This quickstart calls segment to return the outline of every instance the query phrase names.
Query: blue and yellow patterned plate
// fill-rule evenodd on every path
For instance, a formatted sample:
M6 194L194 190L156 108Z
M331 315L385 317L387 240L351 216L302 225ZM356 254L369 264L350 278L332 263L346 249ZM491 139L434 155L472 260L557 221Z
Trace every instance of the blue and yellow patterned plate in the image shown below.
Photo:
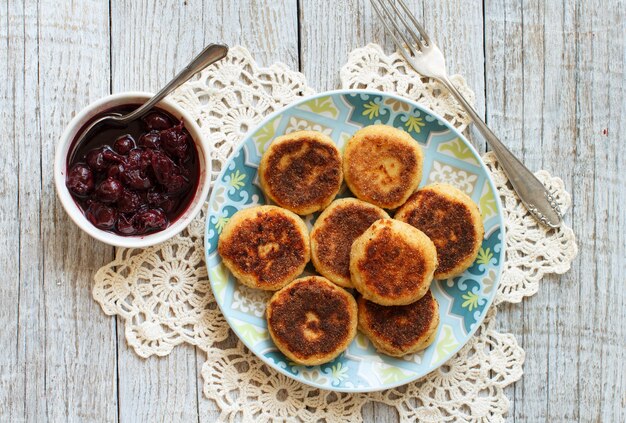
M414 102L395 95L363 90L347 90L323 93L303 99L270 116L251 132L235 150L214 185L210 198L205 237L206 259L211 284L216 300L230 326L249 349L274 369L306 384L322 389L350 392L361 392L381 390L405 384L429 373L453 356L469 339L482 321L496 293L504 261L504 222L501 205L494 184L478 154L463 136L442 118ZM405 130L422 146L425 156L422 185L434 182L447 182L464 191L479 205L485 228L484 240L475 263L462 275L448 280L434 281L431 288L440 305L440 324L435 342L424 351L398 359L377 353L366 337L359 332L349 348L336 359L324 365L308 367L291 362L275 348L268 334L264 317L265 305L271 294L240 285L223 264L217 252L218 236L229 218L240 209L269 203L260 187L257 170L262 154L276 136L299 130L312 129L329 135L341 149L353 133L364 126L377 123L387 124ZM305 216L305 222L311 227L318 214ZM339 197L352 196L344 187ZM306 271L314 272L310 264Z

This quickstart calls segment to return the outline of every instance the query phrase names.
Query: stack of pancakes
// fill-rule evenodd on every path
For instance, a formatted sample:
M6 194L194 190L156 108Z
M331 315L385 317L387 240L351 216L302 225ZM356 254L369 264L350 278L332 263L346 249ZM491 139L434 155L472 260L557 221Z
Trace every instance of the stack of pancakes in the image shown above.
M383 125L372 125L357 131L347 143L343 156L329 137L316 131L301 131L277 137L263 155L259 168L259 179L264 192L277 206L256 206L234 213L220 235L218 251L227 267L241 283L254 288L275 291L267 306L266 315L269 332L278 349L294 362L307 365L321 364L332 360L348 347L359 328L380 352L394 356L401 356L422 350L434 341L439 323L439 306L429 289L433 279L446 279L464 272L475 260L484 235L482 220L477 206L466 194L448 184L432 184L417 190L422 177L423 153L418 143L404 131ZM310 233L300 216L321 211ZM344 181L356 198L335 199ZM298 277L310 260L320 276ZM347 289L355 289L356 299ZM388 213L394 210L393 220Z

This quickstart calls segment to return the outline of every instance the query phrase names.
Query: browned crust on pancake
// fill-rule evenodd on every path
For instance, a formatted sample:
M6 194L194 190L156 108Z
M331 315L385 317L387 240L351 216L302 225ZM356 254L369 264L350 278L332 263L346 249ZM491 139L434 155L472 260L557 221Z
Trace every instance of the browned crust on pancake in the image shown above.
M311 232L312 256L313 262L317 270L332 281L342 286L351 287L350 276L350 251L354 240L362 234L376 220L389 217L385 211L375 206L353 198L347 198L334 201L320 216Z
M357 265L364 278L369 289L384 297L397 298L416 290L422 282L425 269L425 258L401 237L393 232L390 228L386 227L381 229L380 235L367 244L365 260L359 261Z
M318 276L311 276L298 279L286 287L274 294L267 307L268 328L276 345L283 353L296 362L310 365L330 361L343 351L355 336L357 323L356 302L352 296L326 279Z
M358 301L359 315L359 327L374 344L376 348L389 355L399 356L418 351L432 343L439 322L438 305L429 290L419 301L403 306L382 306L360 297Z
M359 130L349 141L344 152L344 170L346 182L349 188L358 198L384 208L396 208L405 202L409 195L417 189L422 173L423 154L419 145L404 131L385 125L372 125ZM383 160L393 160L388 169L384 164Z
M422 189L411 196L405 205L398 211L397 218L423 231L435 244L437 251L439 264L434 278L446 278L464 271L473 261L482 242L484 231L481 218L476 206L468 197L465 201L437 192L437 184Z
M301 273L309 259L309 242L304 224L296 214L271 206L262 206L241 211L240 217L235 214L227 225L231 225L228 231L224 230L218 244L218 251L224 262L240 281L249 286L262 289L274 290L280 288Z
M386 305L403 305L416 301L424 295L430 285L437 262L436 251L430 240L418 230L405 223L391 219L380 219L373 224L355 243L351 252L351 272L353 284L365 298Z
M263 189L270 198L279 205L299 214L308 214L321 209L328 205L339 191L343 178L341 155L331 139L322 134L311 131L299 131L275 139L266 153L259 168Z

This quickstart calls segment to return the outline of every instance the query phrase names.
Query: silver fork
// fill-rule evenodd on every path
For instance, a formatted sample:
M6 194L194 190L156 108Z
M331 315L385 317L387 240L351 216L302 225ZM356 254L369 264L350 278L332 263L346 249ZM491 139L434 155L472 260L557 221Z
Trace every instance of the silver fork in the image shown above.
M560 226L562 221L562 214L553 194L549 192L530 170L521 163L487 126L478 114L448 78L443 54L431 39L403 1L399 0L370 0L375 11L381 20L386 30L407 62L421 75L439 80L453 95L456 99L466 110L495 153L499 163L505 172L515 191L528 210L537 220L551 228L556 228ZM404 33L409 32L411 40ZM421 37L415 32L414 27L418 31ZM396 34L402 39L402 43Z

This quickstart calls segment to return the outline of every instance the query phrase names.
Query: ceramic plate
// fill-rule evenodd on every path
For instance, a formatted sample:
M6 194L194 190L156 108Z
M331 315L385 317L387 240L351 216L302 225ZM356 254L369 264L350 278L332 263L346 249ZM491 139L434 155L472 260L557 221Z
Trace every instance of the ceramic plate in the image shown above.
M234 151L214 185L210 198L205 237L206 260L211 284L217 302L230 326L249 349L272 368L303 383L323 389L350 392L363 392L387 389L410 382L434 370L454 355L469 339L482 321L496 293L504 258L504 224L501 205L492 180L478 154L463 136L442 118L414 102L395 95L372 91L346 90L323 93L303 99L270 116L248 135ZM420 186L435 182L447 182L465 192L479 205L485 228L485 236L476 261L465 273L452 279L433 281L431 289L440 306L440 324L435 342L424 351L398 359L377 353L366 337L359 332L349 348L332 362L318 366L301 366L291 362L276 349L268 333L264 316L265 305L272 293L249 288L237 282L222 262L217 250L218 239L221 231L231 216L240 209L270 203L261 190L257 170L262 154L276 136L304 129L320 131L330 136L341 149L353 133L362 127L378 123L386 124L405 130L422 146L425 154L423 177ZM303 217L310 229L319 213ZM344 186L338 197L352 196ZM310 262L305 273L310 274L315 271Z

